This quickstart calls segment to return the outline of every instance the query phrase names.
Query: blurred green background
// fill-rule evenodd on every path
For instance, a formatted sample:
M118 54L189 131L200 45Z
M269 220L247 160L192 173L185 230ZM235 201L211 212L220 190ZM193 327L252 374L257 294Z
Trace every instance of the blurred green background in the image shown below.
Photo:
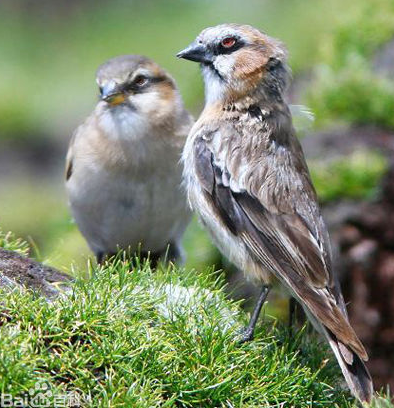
M394 128L394 78L376 73L373 64L373 56L394 34L394 4L393 0L180 0L112 0L96 2L86 0L60 1L52 0L42 1L1 0L0 8L0 227L30 240L33 244L37 257L69 272L71 263L83 267L91 254L71 218L67 208L63 182L64 156L73 131L94 108L97 98L94 70L106 59L120 54L137 53L152 57L175 77L188 108L197 116L203 106L203 89L198 67L194 64L177 60L175 54L193 40L204 27L225 22L235 22L251 24L284 41L288 47L294 78L303 78L292 102L307 105L315 112L315 129L346 123L368 123ZM313 177L322 200L328 201L346 196L355 197L373 197L376 182L386 168L386 161L377 153L367 160L367 152L360 151L344 162L337 162L328 166L321 162L311 163ZM193 222L186 234L185 243L188 255L187 268L200 268L214 264L222 267L222 261L197 223Z

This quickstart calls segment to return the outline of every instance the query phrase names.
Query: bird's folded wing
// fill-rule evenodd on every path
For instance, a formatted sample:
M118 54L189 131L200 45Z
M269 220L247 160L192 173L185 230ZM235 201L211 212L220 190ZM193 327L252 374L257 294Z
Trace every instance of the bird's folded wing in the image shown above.
M81 125L74 131L70 140L66 157L65 174L65 178L66 182L70 179L73 173L74 157L74 153L73 148L77 137L83 127L83 125Z
M264 269L272 272L295 293L298 298L303 301L312 314L331 331L335 334L338 340L355 351L363 359L367 360L367 354L347 320L331 290L331 286L336 284L331 278L330 267L324 256L323 244L308 227L314 220L304 220L297 211L296 205L290 205L285 207L294 208L293 212L270 211L259 198L255 196L244 187L239 185L224 163L215 157L214 153L203 138L196 138L194 148L196 173L203 188L204 193L212 206L228 229L245 243L252 256L259 261ZM290 191L288 199L292 199Z
M71 178L73 171L73 155L72 146L72 142L71 140L69 147L66 158L65 175L65 180L67 181Z

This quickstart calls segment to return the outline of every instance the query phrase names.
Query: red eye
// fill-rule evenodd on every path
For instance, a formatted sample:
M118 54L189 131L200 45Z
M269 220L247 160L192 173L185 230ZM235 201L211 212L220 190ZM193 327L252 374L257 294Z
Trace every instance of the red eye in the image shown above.
M230 48L234 46L236 42L236 39L233 37L226 37L221 41L221 45L225 48Z
M142 75L138 75L135 79L134 82L137 86L141 86L145 85L148 81L148 78Z

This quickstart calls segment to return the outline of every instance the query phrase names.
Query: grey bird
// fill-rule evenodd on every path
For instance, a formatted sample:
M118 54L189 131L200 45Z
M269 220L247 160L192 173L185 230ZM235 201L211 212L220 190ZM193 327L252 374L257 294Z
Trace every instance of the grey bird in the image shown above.
M186 110L175 83L169 74L148 58L136 55L124 55L109 60L98 68L96 80L100 91L100 99L93 112L75 132L68 150L66 168L66 188L73 217L100 263L108 255L116 253L119 248L129 249L143 256L149 255L152 262L156 263L158 259L182 260L181 238L190 219L190 213L181 184L182 173L181 154L188 133L193 123L192 117Z
M337 359L350 390L361 401L369 401L373 393L372 379L364 363L368 358L366 351L350 325L340 287L332 267L332 258L328 233L321 214L306 162L292 123L292 117L284 96L290 76L285 48L280 42L247 25L225 24L203 30L191 45L179 53L177 57L200 62L205 84L206 103L204 110L189 134L183 153L184 177L190 203L220 250L238 267L263 288L248 330L248 337L251 337L261 307L267 295L272 277L278 279L290 293L303 307L315 328L325 336Z

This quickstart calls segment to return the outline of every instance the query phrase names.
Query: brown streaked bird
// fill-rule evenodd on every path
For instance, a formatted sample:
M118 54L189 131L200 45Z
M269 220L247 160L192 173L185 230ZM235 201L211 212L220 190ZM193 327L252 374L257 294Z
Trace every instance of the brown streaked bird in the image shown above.
M168 259L175 260L180 259L182 254L181 238L191 216L184 193L181 187L182 167L180 163L181 153L187 134L193 123L193 119L185 109L174 80L152 60L139 55L125 55L111 59L99 67L96 78L100 93L100 99L94 111L76 131L69 146L66 168L66 187L73 216L99 263L107 256L116 253L119 248L129 248L145 257L149 251L153 264L167 255Z
M332 267L330 241L318 204L316 195L299 141L296 137L289 108L283 97L290 77L285 48L280 42L247 25L225 24L205 29L189 47L179 53L178 57L200 63L205 83L206 103L203 112L189 134L183 154L184 174L189 201L221 251L237 266L262 286L262 291L247 331L246 340L251 338L258 315L268 293L271 277L277 278L303 307L313 324L327 339L337 359L350 390L361 401L369 401L373 393L372 379L364 363L368 358L366 351L350 325L340 287Z

